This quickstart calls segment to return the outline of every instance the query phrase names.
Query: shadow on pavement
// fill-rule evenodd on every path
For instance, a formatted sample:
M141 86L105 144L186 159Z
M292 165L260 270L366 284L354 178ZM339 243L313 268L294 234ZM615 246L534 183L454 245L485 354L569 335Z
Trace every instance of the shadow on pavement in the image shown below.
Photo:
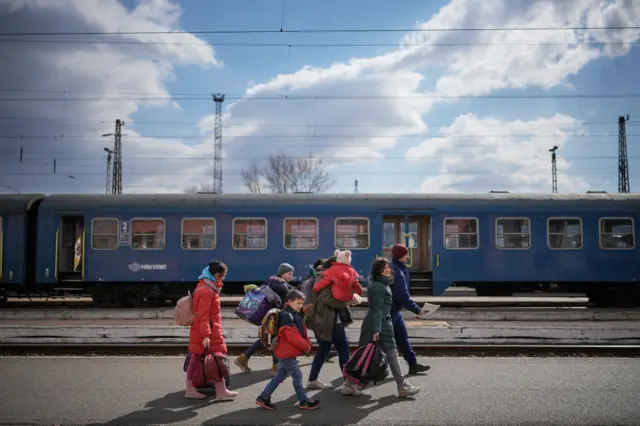
M318 409L310 411L298 409L296 396L292 395L284 401L272 401L277 408L276 410L268 411L256 405L253 398L250 400L253 406L220 415L201 424L205 425L225 425L234 424L257 425L261 424L268 425L293 423L298 424L348 425L358 423L374 412L396 403L414 401L413 398L398 399L395 393L375 400L370 395L352 396L343 396L335 387L342 385L344 379L338 378L331 382L332 389L321 390L309 395L314 399L320 400L321 404ZM289 388L293 394L292 379L288 378L280 387Z
M88 426L114 425L133 424L141 425L154 424L165 424L185 422L198 416L198 410L206 406L213 404L221 404L229 401L216 401L212 398L208 398L200 400L193 400L184 398L184 389L179 391L167 394L160 398L150 401L145 404L145 409L138 410L117 418L105 423L90 425Z

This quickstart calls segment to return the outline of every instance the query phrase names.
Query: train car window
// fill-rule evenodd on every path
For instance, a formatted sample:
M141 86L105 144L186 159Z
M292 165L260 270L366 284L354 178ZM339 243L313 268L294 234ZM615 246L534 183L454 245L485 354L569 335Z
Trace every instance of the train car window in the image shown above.
M216 248L216 224L215 219L201 218L184 218L182 221L182 248L185 250L211 250Z
M284 248L290 250L314 250L318 248L318 220L314 218L284 218Z
M599 223L599 235L600 247L603 249L631 249L635 248L635 230L633 218L600 218Z
M580 249L583 247L582 228L582 222L580 218L549 218L547 222L548 232L548 247L551 249L567 249L565 250Z
M337 218L335 224L335 248L343 250L347 249L352 250L364 250L370 247L369 218Z
M479 246L478 218L445 218L444 235L444 244L446 249L477 249Z
M530 249L531 240L531 235L530 220L527 218L496 218L496 248L499 249L511 250L518 249Z
M267 220L263 218L235 218L233 221L233 248L240 250L262 250L267 248Z
M91 248L95 250L115 250L119 248L119 220L116 218L96 218L92 220L91 237Z
M164 219L132 219L132 233L131 248L137 250L162 250L165 246L165 223Z

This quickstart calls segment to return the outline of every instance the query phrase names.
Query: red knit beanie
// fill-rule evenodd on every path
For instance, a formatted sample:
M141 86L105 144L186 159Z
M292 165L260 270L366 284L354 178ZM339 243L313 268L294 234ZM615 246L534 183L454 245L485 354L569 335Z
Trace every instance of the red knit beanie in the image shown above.
M392 248L391 253L392 251L392 255L395 259L399 259L403 257L409 253L409 252L408 248L404 245L400 244L395 244Z

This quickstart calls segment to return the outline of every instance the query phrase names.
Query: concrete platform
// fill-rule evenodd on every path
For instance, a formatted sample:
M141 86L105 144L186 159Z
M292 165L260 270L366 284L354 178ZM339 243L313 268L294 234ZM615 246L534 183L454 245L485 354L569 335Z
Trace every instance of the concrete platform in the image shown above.
M422 391L413 398L397 399L395 383L391 379L365 390L361 397L344 397L338 391L342 384L337 362L327 363L321 371L319 379L330 385L330 389L308 392L309 396L321 401L320 409L313 411L302 411L296 405L290 378L274 392L272 400L278 409L267 413L253 402L267 383L270 360L265 357L253 357L251 363L252 373L241 373L232 365L230 388L240 393L234 401L216 402L210 398L203 400L184 399L183 357L0 357L0 415L3 424L55 425L300 425L416 426L429 425L532 425L537 424L572 426L595 425L637 425L640 403L637 380L640 363L638 359L602 358L534 358L524 357L502 358L419 358L420 362L433 366L427 374L407 378ZM301 358L304 381L308 378L311 359ZM401 361L403 372L407 371L406 363Z
M624 309L588 308L578 306L574 307L551 308L547 307L496 307L442 308L427 317L432 320L483 321L627 321L640 320L640 309ZM172 320L174 315L174 308L105 309L88 308L42 309L14 309L0 309L0 324L4 324L8 321L55 320L82 320L86 323L96 320L113 319L163 319ZM223 320L233 320L238 319L234 312L234 308L226 307L222 311ZM356 319L362 319L366 314L367 308L359 306L352 309L352 316ZM411 312L403 311L404 319L411 319L416 318Z
M602 322L557 322L531 321L495 322L427 321L407 321L409 335L413 344L625 344L640 344L640 322L628 321ZM188 339L189 328L171 325L171 321L166 319L146 320L94 320L90 326L80 320L44 320L0 325L0 345L18 344L166 344L185 345ZM226 341L230 345L247 345L256 340L257 328L241 320L236 319L223 321L223 328ZM347 337L352 344L357 344L361 325L359 320L347 328Z

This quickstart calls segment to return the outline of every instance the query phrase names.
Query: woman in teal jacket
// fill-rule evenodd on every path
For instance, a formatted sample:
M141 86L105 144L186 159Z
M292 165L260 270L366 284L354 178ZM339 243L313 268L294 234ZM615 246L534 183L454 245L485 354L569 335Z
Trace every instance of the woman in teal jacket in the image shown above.
M368 289L367 297L369 308L362 324L359 342L360 346L376 341L387 356L391 372L397 383L399 397L413 396L419 392L420 388L412 385L405 379L400 366L396 345L392 320L390 313L393 299L390 287L393 281L393 274L390 262L385 258L378 258L373 261L371 272L371 283Z

